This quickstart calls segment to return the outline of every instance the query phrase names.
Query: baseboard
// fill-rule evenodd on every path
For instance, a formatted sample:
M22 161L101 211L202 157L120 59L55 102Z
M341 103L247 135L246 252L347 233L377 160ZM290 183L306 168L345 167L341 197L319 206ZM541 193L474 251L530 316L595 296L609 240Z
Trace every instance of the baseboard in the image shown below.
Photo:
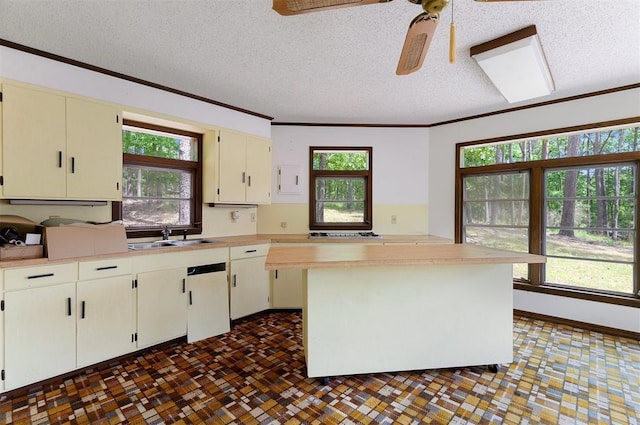
M559 324L567 325L572 327L579 328L584 330L593 331L614 336L626 338L638 341L640 338L640 333L590 323L584 322L537 313L514 309L513 312L514 316L521 316L537 320L541 320Z

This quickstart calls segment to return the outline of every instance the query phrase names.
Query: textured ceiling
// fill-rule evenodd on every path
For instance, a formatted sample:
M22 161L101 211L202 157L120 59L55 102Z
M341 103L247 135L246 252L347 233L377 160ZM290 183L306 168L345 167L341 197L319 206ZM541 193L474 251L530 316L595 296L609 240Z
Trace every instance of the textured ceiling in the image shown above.
M452 4L444 11L422 69L408 76L395 76L395 70L409 21L421 12L421 7L405 0L284 17L271 10L271 0L0 0L0 38L273 117L278 122L426 124L640 82L640 2L636 0L559 0L481 3L470 0L454 0L458 61L453 65L448 63L448 43ZM517 104L507 104L469 55L469 48L532 24L536 25L557 88L553 95Z

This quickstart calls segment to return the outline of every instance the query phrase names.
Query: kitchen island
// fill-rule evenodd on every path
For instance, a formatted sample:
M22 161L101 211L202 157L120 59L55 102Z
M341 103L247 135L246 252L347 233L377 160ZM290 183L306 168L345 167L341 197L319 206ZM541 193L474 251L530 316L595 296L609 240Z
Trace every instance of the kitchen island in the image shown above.
M546 257L488 248L469 244L433 244L429 245L368 245L271 247L265 265L269 270L293 268L304 269L303 296L303 342L308 376L326 378L339 375L499 364L513 362L513 308L512 263L544 263Z

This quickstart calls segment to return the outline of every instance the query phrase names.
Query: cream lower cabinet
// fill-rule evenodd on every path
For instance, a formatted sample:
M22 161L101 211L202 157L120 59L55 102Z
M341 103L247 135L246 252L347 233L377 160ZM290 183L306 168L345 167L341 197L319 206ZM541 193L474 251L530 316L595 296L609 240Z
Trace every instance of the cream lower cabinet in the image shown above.
M5 350L3 371L4 379L4 390L11 390L74 370L76 366L76 287L77 267L76 262L58 265L4 270L4 346Z
M74 370L76 366L76 339L75 282L45 287L5 293L5 389L13 389Z
M270 307L269 292L269 272L265 270L265 261L269 246L268 244L230 247L230 313L231 319L236 319L265 310Z
M139 349L183 336L187 333L187 289L186 285L187 271L186 267L137 273L137 345Z
M119 356L135 350L133 336L135 331L134 308L135 295L132 285L130 258L68 263L37 267L8 269L4 271L4 336L5 356L4 360L5 390L14 389Z
M275 270L271 272L271 308L294 308L298 309L302 308L303 299L302 295L303 277L303 269L285 269L283 270Z
M213 248L208 249L145 255L134 258L134 271L137 281L137 346L141 348L187 335L188 340L193 341L229 331L229 306L227 272L227 265L229 258L229 248ZM188 267L224 263L224 270L192 276L187 276Z
M230 331L229 295L227 275L226 271L196 275L188 277L188 305L187 328L187 341L190 343L225 333Z
M79 279L76 290L77 342L77 368L87 366L134 351L136 347L134 339L135 329L135 293L133 288L131 271L132 265L131 259L126 258L79 262Z
M135 323L133 313L134 300L131 275L127 276L119 276L80 282L77 283L77 368L84 367L112 358L129 353L135 349L135 344L133 337Z

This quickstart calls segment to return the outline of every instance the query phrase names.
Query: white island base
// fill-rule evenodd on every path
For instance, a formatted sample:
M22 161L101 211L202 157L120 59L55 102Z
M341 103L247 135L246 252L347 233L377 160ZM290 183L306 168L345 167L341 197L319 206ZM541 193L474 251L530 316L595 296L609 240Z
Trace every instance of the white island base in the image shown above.
M308 376L326 378L333 376L368 373L488 365L513 362L513 309L512 264L430 264L417 265L362 267L312 268L305 270L306 280L303 286L303 340Z

